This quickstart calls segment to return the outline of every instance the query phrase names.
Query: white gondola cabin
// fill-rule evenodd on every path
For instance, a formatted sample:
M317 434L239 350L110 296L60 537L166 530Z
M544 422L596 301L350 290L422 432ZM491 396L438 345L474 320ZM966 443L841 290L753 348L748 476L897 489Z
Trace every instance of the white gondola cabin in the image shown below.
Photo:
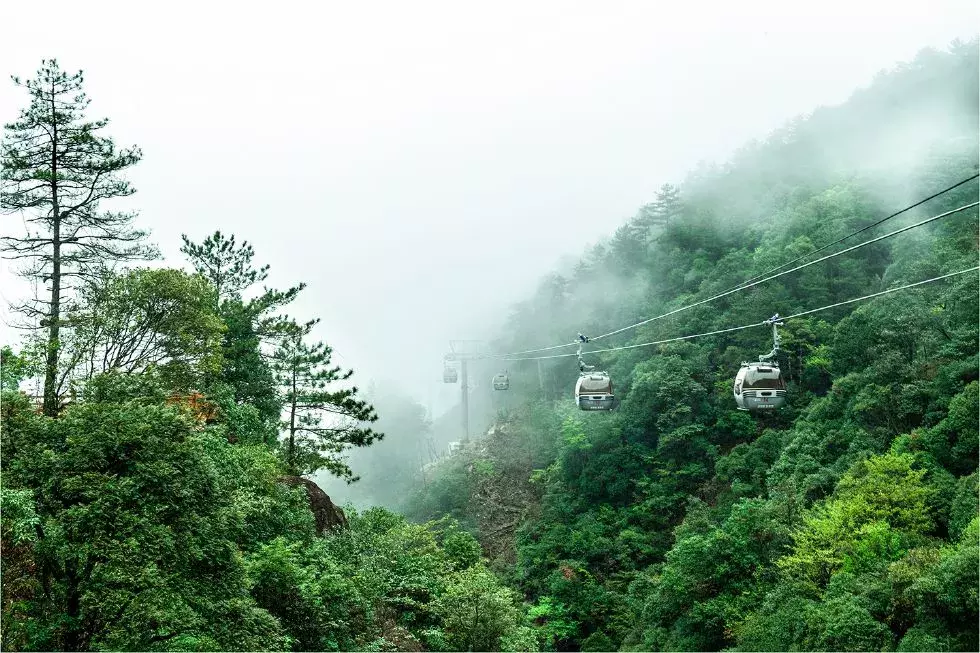
M580 375L575 387L575 399L580 410L613 410L616 406L616 398L614 394L612 381L606 372L585 372Z
M509 377L507 373L497 373L492 379L492 386L495 391L501 391L509 389Z
M452 366L446 365L444 369L444 373L443 378L445 383L456 383L458 380L458 373L456 369Z
M786 394L786 383L782 377L780 369L775 362L751 362L743 363L736 377L733 390L734 395L739 410L755 412L767 412L777 410L785 404Z

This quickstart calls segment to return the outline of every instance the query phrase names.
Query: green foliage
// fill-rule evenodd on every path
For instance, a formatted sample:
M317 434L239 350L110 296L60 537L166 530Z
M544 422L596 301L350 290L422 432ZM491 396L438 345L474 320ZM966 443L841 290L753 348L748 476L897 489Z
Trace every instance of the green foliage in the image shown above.
M19 389L20 384L27 376L30 370L31 362L22 355L15 353L11 347L4 345L0 350L0 390L15 392Z
M612 639L607 635L601 631L597 631L586 637L582 642L582 651L590 651L603 652L615 650L616 646Z
M344 623L360 608L351 598L356 596L356 584L343 575L335 563L324 555L321 547L305 545L278 538L251 554L246 563L251 595L257 603L274 615L288 633L294 650L349 650L355 647L352 629Z
M709 520L698 526L688 526L688 520L699 519L698 513L688 512L688 519L677 531L677 541L667 555L665 563L646 591L647 597L640 609L640 621L643 625L642 641L644 645L673 650L716 650L732 644L726 631L725 624L739 621L757 605L767 583L773 580L772 566L789 544L788 529L782 522L779 505L757 499L739 501L721 527L713 527Z
M707 391L693 377L689 364L674 355L649 360L637 366L634 372L633 383L623 408L624 420L624 430L630 437L656 445L658 438L678 428L692 424L704 410L703 403Z
M471 567L479 562L481 554L481 549L477 540L469 533L465 531L454 529L442 537L442 546L454 569L461 570Z
M501 586L496 578L484 567L477 565L455 573L449 578L446 590L434 604L434 612L440 616L451 650L475 650L484 651L499 650L501 637L511 633L518 628L520 614L516 595L513 591ZM513 634L508 642L515 643Z
M0 490L0 511L4 532L3 539L15 545L19 545L37 540L37 528L40 524L40 520L36 512L32 494L29 490L12 490L4 488Z
M964 530L980 511L980 484L978 484L978 473L974 472L969 476L961 478L957 483L956 492L951 510L949 526L949 533L952 539L960 537Z
M354 370L343 372L340 367L331 365L332 348L323 343L306 344L303 340L306 329L287 337L274 354L273 373L281 388L285 406L285 418L281 425L286 434L284 457L287 468L294 475L308 474L324 469L351 482L357 479L342 455L347 448L368 446L384 436L362 425L377 421L378 417L371 405L357 397L358 387L336 388L334 384L350 379ZM324 416L331 420L324 425Z
M539 639L544 643L545 650L560 650L575 637L579 629L579 623L570 616L568 608L547 595L542 597L535 603L527 608L527 618L533 626Z
M524 652L535 652L539 650L538 637L533 628L525 626L520 626L511 632L505 635L501 636L499 651Z
M464 650L458 647L473 645L476 650L497 650L502 637L513 647L528 642L527 631L520 628L516 596L478 562L465 558L472 555L473 539L451 524L440 546L433 525L415 525L390 512L377 508L349 514L350 529L327 538L304 543L277 538L250 554L246 563L253 598L280 621L290 636L293 650L387 650L418 641L435 650Z
M419 521L423 521L448 516L466 523L470 496L476 484L473 475L467 471L465 461L461 458L455 457L441 463L423 487L419 488L405 503L406 514Z
M474 537L455 524L415 525L383 509L349 513L349 527L324 538L316 538L305 494L280 482L284 470L274 453L262 443L229 442L227 423L203 427L176 406L168 406L157 377L115 373L94 378L82 402L68 408L58 420L36 416L17 395L5 393L3 421L4 448L2 504L3 572L3 643L7 649L274 650L389 650L426 643L450 651L462 646L538 649L534 631L522 625L518 597L480 564L481 550Z
M204 278L174 269L150 269L140 268L122 273L105 272L96 284L87 285L68 317L74 327L64 342L66 366L84 378L110 371L132 373L155 368L166 387L177 390L200 389L221 367L220 344L225 327L214 309L214 291Z
M927 506L929 489L922 481L925 472L912 470L912 456L887 454L865 460L840 481L834 498L805 515L803 525L793 533L794 545L793 552L779 561L779 565L790 577L810 583L817 587L825 586L833 573L840 569L856 571L864 568L867 561L898 559L903 551L903 541L912 536L924 534L931 526Z
M942 549L938 562L912 583L907 592L916 606L916 616L922 632L928 633L941 642L948 642L950 650L975 650L979 643L977 628L980 580L977 562L980 557L978 521L976 515L956 544Z
M138 402L142 404L160 404L164 403L168 395L166 388L156 369L152 368L140 374L131 374L115 370L95 375L84 385L81 397L83 401L108 404L125 404L131 402Z
M275 620L242 597L246 589L244 570L234 542L242 507L238 484L262 477L251 467L246 477L230 473L231 446L206 432L199 432L175 409L134 401L119 403L88 402L71 407L57 420L36 418L18 426L15 461L4 460L4 485L32 489L38 523L31 553L46 591L15 605L19 615L4 638L23 641L27 647L76 650L91 647L156 649L190 645L208 648L278 648L283 633ZM272 512L285 512L282 504Z
M210 235L199 244L193 242L183 233L181 250L192 263L197 273L209 281L215 292L214 303L216 307L221 301L241 296L247 289L267 278L269 268L268 264L257 269L253 266L254 248L246 241L237 247L235 235L225 236L219 230Z
M924 431L919 437L921 448L929 453L947 469L956 474L966 474L975 469L978 456L978 441L977 434L980 430L980 424L978 420L977 407L980 403L980 385L975 381L968 385L950 401L947 415L935 426Z
M248 401L241 401L236 396L236 390L242 390L224 382L214 382L208 387L207 400L218 408L218 416L214 421L225 430L229 441L237 443L273 445L278 439L278 423L266 418L267 414L257 405ZM268 399L271 408L278 407L278 398L273 392L260 398L260 402Z
M220 313L226 327L221 350L223 365L220 372L213 381L212 385L230 389L234 403L255 407L262 421L268 423L272 432L277 433L282 404L271 368L261 350L262 340L257 321L261 317L254 312L252 304L246 304L237 298L222 303Z
M226 327L221 349L223 363L220 372L210 381L233 389L235 401L241 404L250 404L258 410L261 418L274 427L278 422L282 405L270 366L266 360L267 352L263 352L263 344L273 343L298 328L294 322L278 312L293 301L306 286L300 283L284 291L266 288L256 297L247 297L254 284L266 280L269 266L256 268L253 263L254 250L247 241L237 246L234 235L227 237L218 230L199 244L195 243L184 234L181 250L199 274L211 284L216 309Z

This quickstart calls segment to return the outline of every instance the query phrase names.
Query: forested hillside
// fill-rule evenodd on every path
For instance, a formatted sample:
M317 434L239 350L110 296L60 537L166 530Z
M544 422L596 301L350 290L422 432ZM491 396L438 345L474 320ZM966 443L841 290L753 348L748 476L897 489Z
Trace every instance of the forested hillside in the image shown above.
M731 384L741 362L769 352L773 341L763 321L775 313L790 315L977 266L978 220L973 208L731 295L584 346L585 352L757 324L749 330L586 356L586 361L610 372L623 403L615 413L581 413L570 400L578 369L573 348L528 353L506 364L514 377L537 389L539 362L547 380L523 408L509 412L475 454L445 463L441 477L416 495L406 508L418 520L451 513L470 525L504 577L524 594L543 648L562 650L975 650L977 646L977 388L978 288L976 272L786 321L779 362L788 378L788 406L777 414L756 417L735 410ZM739 152L728 164L693 171L678 187L667 186L607 241L593 247L573 270L544 279L536 295L516 307L496 350L517 352L570 342L578 332L594 336L696 303L815 250L978 172L978 60L976 42L943 53L923 52L915 61L883 74L842 106L820 109ZM817 255L822 256L978 200L975 180Z
M0 426L3 650L977 650L978 588L978 212L972 207L833 258L583 345L585 361L611 373L621 405L608 413L579 412L570 399L580 369L572 346L495 359L511 373L510 395L479 400L497 419L473 425L474 443L419 473L460 415L429 423L421 406L382 385L362 390L354 373L333 363L331 346L317 339L318 323L289 313L306 284L269 289L261 249L219 231L200 241L185 235L181 261L160 261L135 216L113 208L136 191L124 179L142 152L114 145L107 122L88 117L82 79L48 61L24 88L25 110L3 132L2 209L27 218L27 232L4 239L4 248L41 293L17 306L27 337L3 348ZM881 75L841 106L819 109L738 152L729 163L701 167L675 185L664 185L640 211L568 270L557 271L514 310L494 350L519 353L605 334L710 298L792 260L802 263L978 201L976 178L811 257L820 248L978 173L980 51L976 41L921 56ZM766 318L831 307L785 321L778 361L788 381L787 406L762 417L736 411L731 385L740 365L774 346ZM332 502L309 478L361 482L358 500L399 507L339 510L345 485L331 485ZM854 303L838 303L963 270L970 272ZM657 345L647 343L726 331Z

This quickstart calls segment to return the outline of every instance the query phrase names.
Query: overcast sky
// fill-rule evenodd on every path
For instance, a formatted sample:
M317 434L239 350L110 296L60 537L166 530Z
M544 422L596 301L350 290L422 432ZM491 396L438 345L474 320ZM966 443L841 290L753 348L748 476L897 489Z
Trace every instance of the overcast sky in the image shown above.
M93 117L110 116L109 134L121 145L140 144L145 160L129 175L138 190L132 202L170 262L181 265L180 233L198 240L218 228L254 243L259 262L271 264L273 285L310 284L293 313L323 318L320 332L364 384L372 377L392 379L442 410L455 398L454 388L437 385L447 339L470 337L508 311L563 254L576 253L616 228L664 182L677 181L700 160L724 160L739 145L820 104L838 104L881 69L912 58L918 49L977 34L979 5L975 0L772 2L529 2L277 2L257 4L210 1L153 3L90 1L5 4L1 14L0 73L31 76L43 57L56 57L69 72L84 68ZM8 122L26 102L25 92L0 79L0 120ZM4 264L0 276L4 299L15 299L25 291ZM20 222L7 215L0 231L16 234Z

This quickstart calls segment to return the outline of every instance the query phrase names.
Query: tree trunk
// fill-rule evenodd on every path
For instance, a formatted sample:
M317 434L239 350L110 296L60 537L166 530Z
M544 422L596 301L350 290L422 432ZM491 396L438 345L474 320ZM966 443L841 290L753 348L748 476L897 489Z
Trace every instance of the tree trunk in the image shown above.
M85 638L82 628L79 581L72 562L67 562L65 566L66 599L65 612L67 618L64 633L63 646L66 651L80 651L85 649Z
M295 459L295 433L296 431L295 422L297 399L296 394L297 388L296 370L294 366L292 373L292 387L290 411L290 424L288 453L287 468L290 474L294 476L299 475Z
M59 410L57 387L58 356L59 352L61 269L60 250L60 234L61 220L58 193L58 129L55 104L55 93L52 87L51 104L53 129L51 151L51 169L52 217L53 223L52 238L53 244L51 278L51 302L48 316L49 324L43 395L43 414L49 417L57 417Z
M476 598L477 602L474 609L474 616L473 625L469 637L469 642L468 651L473 652L475 649L477 635L476 637L477 628L479 623L479 598Z

